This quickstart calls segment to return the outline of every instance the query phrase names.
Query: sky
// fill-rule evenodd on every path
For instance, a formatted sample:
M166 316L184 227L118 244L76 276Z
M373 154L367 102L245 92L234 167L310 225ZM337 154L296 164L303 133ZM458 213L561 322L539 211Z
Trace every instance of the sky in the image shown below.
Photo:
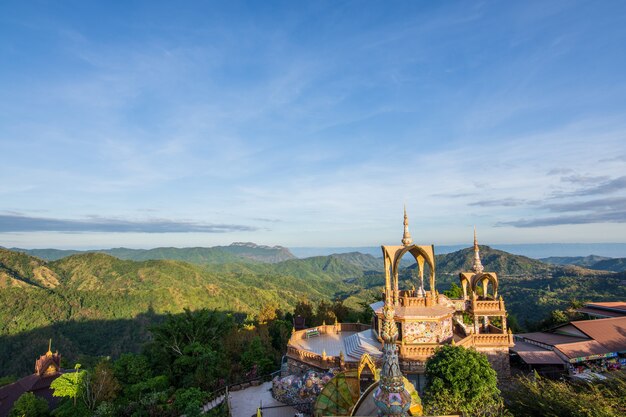
M210 246L245 240L267 245L331 247L399 244L402 234L402 210L406 203L414 242L428 244L471 244L474 224L483 244L626 242L626 3L618 1L439 2L401 1L169 2L151 1L7 1L0 2L0 246L75 248L186 246Z

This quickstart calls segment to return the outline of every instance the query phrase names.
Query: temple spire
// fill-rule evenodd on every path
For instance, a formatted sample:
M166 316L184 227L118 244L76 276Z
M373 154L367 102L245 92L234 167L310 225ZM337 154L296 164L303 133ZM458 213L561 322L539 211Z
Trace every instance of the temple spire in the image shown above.
M406 211L406 204L404 207L404 223L403 221L404 227L404 231L402 241L403 246L408 246L412 244L412 240L408 227L408 217Z
M394 319L395 313L394 307L390 300L386 300L383 309L383 320L381 334L383 341L383 362L380 374L379 384L374 393L373 399L378 409L378 417L407 417L407 413L411 405L411 396L404 386L403 376L400 370L398 355L398 347L396 343L398 336L398 330Z
M484 268L480 260L479 247L477 239L476 231L476 227L474 225L474 259L473 263L472 270L474 273L479 274L483 272Z
M51 357L53 354L51 350L51 340L53 339L49 339L49 348L46 354L46 356L47 356Z

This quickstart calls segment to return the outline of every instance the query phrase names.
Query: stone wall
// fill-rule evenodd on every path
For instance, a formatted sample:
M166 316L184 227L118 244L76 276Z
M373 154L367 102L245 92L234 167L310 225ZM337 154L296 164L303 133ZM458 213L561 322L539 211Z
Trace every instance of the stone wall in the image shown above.
M314 370L319 372L323 372L323 370L319 368L313 366L302 362L292 358L287 358L287 374L291 375L295 375L302 376L306 371L310 370Z
M489 361L494 370L497 372L499 380L505 379L509 379L511 376L511 372L509 358L509 351L508 347L504 348L482 348L478 349L478 351L486 354Z

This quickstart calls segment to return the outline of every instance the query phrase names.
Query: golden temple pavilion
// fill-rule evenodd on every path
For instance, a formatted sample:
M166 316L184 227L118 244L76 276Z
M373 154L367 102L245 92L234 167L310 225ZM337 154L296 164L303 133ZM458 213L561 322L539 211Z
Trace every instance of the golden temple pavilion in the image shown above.
M409 231L408 215L404 211L404 232L400 245L382 245L385 281L383 300L370 305L374 313L371 325L348 323L337 323L294 331L288 343L287 356L287 371L292 374L301 374L310 369L322 371L339 368L345 370L358 369L367 355L380 368L385 350L389 351L389 344L393 343L397 348L399 370L420 393L425 384L425 363L439 345L452 344L473 348L485 354L501 379L510 377L509 356L509 347L513 346L513 336L507 329L506 309L503 299L498 296L498 278L496 272L486 272L482 266L477 239L474 230L474 260L471 270L459 274L462 297L454 299L439 293L436 288L436 265L434 245L422 245L414 244ZM406 256L413 258L416 264L415 281L410 289L401 289L399 284L400 262ZM393 338L385 337L385 327L393 324L395 331L386 330L386 334L393 333Z

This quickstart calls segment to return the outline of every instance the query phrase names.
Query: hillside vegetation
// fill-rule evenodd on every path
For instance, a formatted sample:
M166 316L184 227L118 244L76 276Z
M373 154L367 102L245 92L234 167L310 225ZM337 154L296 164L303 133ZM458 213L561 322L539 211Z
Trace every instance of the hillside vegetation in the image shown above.
M49 261L55 261L70 256L83 253L104 253L121 259L138 261L151 260L178 260L198 264L255 261L269 263L274 263L296 258L288 249L280 246L267 246L246 242L236 242L226 246L177 248L171 247L163 247L151 249L137 249L121 248L103 249L86 251L48 249L24 249L14 248L10 250L17 251Z
M252 317L268 306L291 312L299 300L343 300L346 306L357 310L378 298L384 283L382 259L359 253L322 256L271 263L242 258L241 254L258 247L230 245L231 252L210 248L214 261L194 263L168 259L135 261L120 259L104 253L79 253L49 262L17 251L0 250L0 361L19 364L17 369L30 368L35 354L41 349L33 346L32 341L51 337L63 341L67 354L118 352L136 349L147 337L147 327L168 312L177 313L186 308L193 310L207 308ZM572 299L600 301L626 299L625 274L590 270L582 267L553 265L481 246L481 255L486 271L496 271L500 279L500 293L504 298L509 312L523 325L541 320L554 309L564 309ZM442 292L458 281L458 272L469 269L474 254L470 247L453 253L437 255L437 289ZM401 271L402 284L406 289L416 284L413 265ZM182 252L161 248L160 256L178 256ZM11 373L12 364L0 371L0 375ZM194 259L208 259L205 255ZM48 329L42 333L36 329Z
M582 257L551 257L542 259L543 262L558 265L573 265L580 266L595 270L606 271L621 272L626 271L626 258L610 258L593 255Z

